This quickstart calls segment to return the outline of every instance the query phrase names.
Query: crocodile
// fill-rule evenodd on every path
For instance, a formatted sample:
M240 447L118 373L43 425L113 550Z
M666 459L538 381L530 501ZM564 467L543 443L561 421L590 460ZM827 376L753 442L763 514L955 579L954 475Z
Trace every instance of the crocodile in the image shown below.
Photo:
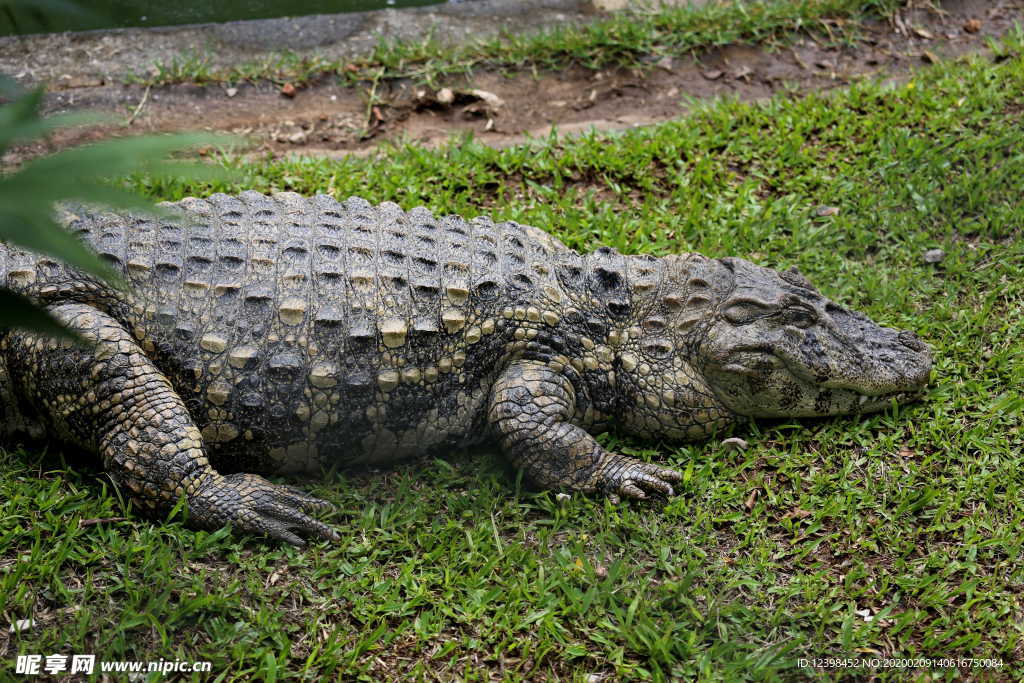
M138 511L164 515L183 498L193 527L234 529L300 545L311 539L338 539L336 532L315 516L331 506L302 491L261 477L367 465L483 443L495 444L538 487L638 498L672 494L678 471L606 450L593 436L613 427L647 439L670 441L704 439L746 419L866 413L920 397L930 377L929 347L911 332L886 328L823 297L795 268L781 273L735 257L709 258L698 254L624 255L606 246L581 254L538 228L480 217L470 220L384 203L248 191L166 203L161 213L119 213L79 206L60 206L60 220L120 273L127 287L113 287L49 258L0 244L0 285L29 297L80 337L76 342L16 329L0 330L0 439L9 442L21 433L54 438L95 455Z

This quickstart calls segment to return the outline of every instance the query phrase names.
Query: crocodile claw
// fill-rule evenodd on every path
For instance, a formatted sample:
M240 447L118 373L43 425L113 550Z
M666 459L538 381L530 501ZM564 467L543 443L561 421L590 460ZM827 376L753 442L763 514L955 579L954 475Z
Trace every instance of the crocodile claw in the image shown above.
M674 496L674 491L670 482L679 482L683 476L674 470L647 463L626 456L616 455L611 457L601 473L602 479L601 488L609 493L609 498L615 503L619 502L620 495L631 498L646 499L649 492L656 492L668 496Z
M237 530L266 536L298 546L306 544L303 537L337 541L340 537L328 526L306 513L330 511L333 505L293 487L274 484L257 475L241 473L226 476L214 475L207 479L196 493L188 498L190 517L207 528L218 528L229 523Z

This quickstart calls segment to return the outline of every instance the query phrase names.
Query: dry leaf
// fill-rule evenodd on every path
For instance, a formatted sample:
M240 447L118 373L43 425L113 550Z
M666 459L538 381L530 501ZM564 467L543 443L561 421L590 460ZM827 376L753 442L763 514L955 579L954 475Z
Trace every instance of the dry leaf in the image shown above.
M32 619L20 619L11 624L9 630L10 633L18 633L22 631L30 629L36 625L36 621Z
M970 19L964 23L963 30L968 33L973 34L979 32L981 28L982 24L980 20L976 19Z
M744 504L747 511L752 510L758 498L759 494L759 489L753 489Z
M97 518L83 519L79 521L79 526L82 528L94 525L115 522L127 521L128 517L106 517L104 518ZM207 155L209 152L207 147L200 151L200 155L205 156L202 151L206 151Z
M503 107L505 103L502 99L493 93L483 90L475 89L469 91L469 94L482 100L490 107L493 109L497 109Z
M297 91L294 85L290 83L285 83L280 90L281 94L287 97L292 98L295 96Z
M435 98L438 103L445 104L450 104L454 101L455 97L454 92L449 88L442 88L436 94Z
M735 437L724 439L721 443L721 445L733 450L742 451L747 449L749 444L743 439Z

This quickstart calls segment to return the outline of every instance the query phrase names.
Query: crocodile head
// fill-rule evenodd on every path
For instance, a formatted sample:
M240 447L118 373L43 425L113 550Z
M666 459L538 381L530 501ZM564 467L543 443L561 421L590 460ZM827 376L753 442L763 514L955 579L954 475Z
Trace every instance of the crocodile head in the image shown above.
M739 415L754 417L806 417L877 411L897 402L918 399L929 379L932 362L928 347L911 332L882 327L861 314L845 309L820 294L796 270L780 273L733 257L714 261L722 276L731 271L733 284L704 315L693 361L706 383L726 408Z

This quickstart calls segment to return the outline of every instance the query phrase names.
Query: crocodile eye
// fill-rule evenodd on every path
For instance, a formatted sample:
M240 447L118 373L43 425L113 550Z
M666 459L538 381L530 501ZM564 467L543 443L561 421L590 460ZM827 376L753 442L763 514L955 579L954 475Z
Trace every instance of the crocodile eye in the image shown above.
M776 314L779 307L771 305L752 299L740 299L731 303L724 308L722 315L728 320L734 324L739 325L745 325L753 322L756 320Z
M788 306L782 313L785 323L803 329L809 328L816 323L818 318L816 312L811 309L804 306Z

